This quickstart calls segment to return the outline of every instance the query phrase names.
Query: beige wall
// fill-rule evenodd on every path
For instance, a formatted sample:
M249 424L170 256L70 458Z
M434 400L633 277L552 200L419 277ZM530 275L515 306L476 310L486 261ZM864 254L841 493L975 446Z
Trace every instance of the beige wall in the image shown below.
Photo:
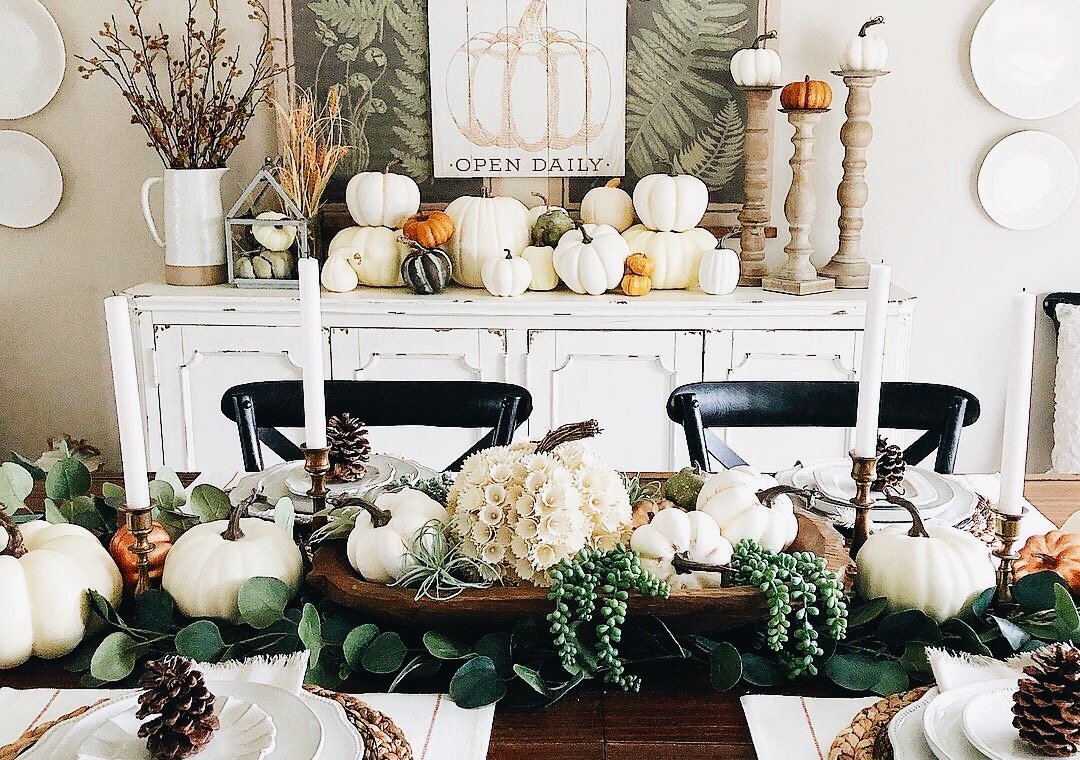
M1009 294L1021 286L1033 291L1080 289L1080 261L1072 242L1080 238L1080 203L1047 229L1023 233L1003 230L983 215L974 190L979 161L999 138L1024 127L1048 129L1080 152L1080 108L1041 123L1025 124L997 112L980 97L971 78L966 51L973 27L987 3L881 0L874 5L852 0L784 0L779 26L787 78L822 74L842 90L839 80L825 73L835 66L835 52L870 14L884 13L894 73L880 81L874 92L876 133L867 174L871 187L864 238L866 254L894 265L896 282L920 296L912 357L912 378L958 384L975 392L984 403L984 418L965 438L960 465L973 470L995 469L998 457ZM56 99L40 114L2 126L29 131L54 149L65 177L65 197L56 214L42 226L29 231L0 230L0 278L4 294L0 327L6 361L0 376L0 447L36 453L50 431L72 431L101 442L114 459L117 445L100 299L113 290L160 276L162 261L142 222L136 198L141 181L161 168L115 92L102 80L83 83L72 65ZM826 258L836 239L834 190L840 177L841 91L834 109L819 126L819 212L813 238ZM1033 420L1031 470L1048 467L1053 349L1048 322L1042 318ZM83 51L107 12L122 9L119 0L44 0L61 27L70 54ZM261 119L234 159L225 183L227 200L235 197L273 144L268 121ZM777 129L775 219L782 222L782 199L790 178L788 129L783 121ZM240 0L224 0L236 30L252 35ZM779 256L783 239L770 242L771 257ZM178 3L149 3L151 11Z

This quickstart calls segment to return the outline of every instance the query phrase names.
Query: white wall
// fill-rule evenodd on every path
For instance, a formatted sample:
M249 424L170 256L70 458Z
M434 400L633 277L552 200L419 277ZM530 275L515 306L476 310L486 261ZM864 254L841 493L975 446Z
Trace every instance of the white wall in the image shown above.
M841 175L838 131L843 119L843 84L828 72L844 39L872 14L883 13L888 21L879 33L890 41L892 73L874 89L876 132L867 173L871 189L864 233L866 254L894 265L896 282L920 296L912 356L913 378L966 386L983 400L984 418L965 436L960 465L971 470L996 469L1004 388L1005 336L1009 294L1021 286L1037 292L1080 289L1080 264L1071 242L1080 238L1080 207L1075 203L1061 219L1043 230L1023 233L1000 229L982 213L973 188L980 160L996 141L1014 130L1032 126L1052 131L1080 152L1080 109L1031 126L994 111L977 93L967 64L967 48L974 26L987 2L888 0L871 3L842 0L783 0L779 22L786 77L823 76L839 90L834 107L818 128L819 212L813 236L824 261L837 240L835 189ZM57 98L41 114L0 126L29 131L54 149L65 177L65 197L55 216L36 230L0 230L0 340L6 360L0 373L0 451L37 452L50 432L69 431L100 441L116 462L117 440L100 300L111 291L161 276L162 261L142 222L136 199L141 181L161 168L139 130L129 125L127 108L105 80L81 81L72 62ZM124 10L121 0L44 0L61 27L70 54L89 51L89 40L107 14ZM1032 471L1047 468L1052 410L1046 388L1054 357L1046 320L1042 319L1037 390L1033 402ZM225 195L230 202L274 145L268 119L260 118L230 165ZM774 224L783 227L782 204L789 180L790 130L781 119L776 138ZM255 30L245 19L246 4L238 0L223 1L233 29L249 44ZM147 13L169 11L177 21L177 3L150 3ZM781 255L784 233L769 245L773 261Z

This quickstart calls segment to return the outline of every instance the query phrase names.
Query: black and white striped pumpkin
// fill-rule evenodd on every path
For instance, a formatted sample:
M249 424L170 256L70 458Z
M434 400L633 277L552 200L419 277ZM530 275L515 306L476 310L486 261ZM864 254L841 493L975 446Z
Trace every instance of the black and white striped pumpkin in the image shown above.
M441 292L451 280L452 264L449 255L440 248L426 248L410 240L410 245L413 250L402 260L401 271L402 279L413 292L423 295L429 295Z

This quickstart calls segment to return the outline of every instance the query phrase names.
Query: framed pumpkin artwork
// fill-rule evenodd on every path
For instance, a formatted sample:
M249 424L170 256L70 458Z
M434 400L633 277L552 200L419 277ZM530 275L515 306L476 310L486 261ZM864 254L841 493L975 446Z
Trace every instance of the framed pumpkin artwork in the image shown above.
M587 191L618 175L631 193L637 179L652 173L674 171L696 175L708 186L711 212L736 212L742 199L742 152L746 102L729 75L730 58L778 18L777 0L269 0L283 43L280 49L294 85L324 92L339 86L353 155L341 163L327 196L332 203L343 199L346 180L357 172L380 170L392 161L419 184L425 205L440 206L461 195L478 195L484 186L526 198L540 184L553 201L577 208Z

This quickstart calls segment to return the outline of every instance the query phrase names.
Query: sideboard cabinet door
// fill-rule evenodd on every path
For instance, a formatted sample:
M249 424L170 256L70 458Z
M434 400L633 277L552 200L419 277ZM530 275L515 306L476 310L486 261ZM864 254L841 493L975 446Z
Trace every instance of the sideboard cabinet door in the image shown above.
M336 328L331 330L333 377L337 379L373 380L423 380L506 381L506 332L499 330L473 329L402 329ZM442 430L414 427L372 428L370 438L374 451L399 455L437 469L445 467L475 443L487 431L451 429Z
M536 331L529 332L527 363L527 383L536 403L530 429L533 439L561 424L596 418L604 432L596 441L596 446L609 462L626 471L663 471L681 468L688 460L682 431L666 417L665 403L671 391L681 384L700 381L702 370L702 332L624 331Z
M220 412L222 394L233 385L262 380L300 380L302 374L299 330L272 327L184 325L180 326L157 326L155 337L155 350L158 371L164 465L179 471L243 469L236 425ZM302 430L283 430L284 434L300 442ZM279 461L275 455L264 449L267 464ZM328 343L324 351L324 361L329 371Z

